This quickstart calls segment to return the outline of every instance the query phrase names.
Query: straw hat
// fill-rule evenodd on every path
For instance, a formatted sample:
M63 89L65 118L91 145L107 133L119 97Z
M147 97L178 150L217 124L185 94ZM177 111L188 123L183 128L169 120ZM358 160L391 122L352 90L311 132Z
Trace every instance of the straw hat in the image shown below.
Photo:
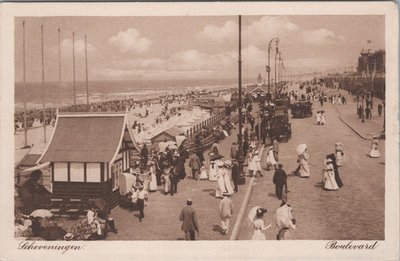
M232 167L232 163L231 160L227 160L224 162L224 166L228 168L231 168Z
M73 234L69 233L68 233L64 235L64 239L67 240L72 240L73 238Z

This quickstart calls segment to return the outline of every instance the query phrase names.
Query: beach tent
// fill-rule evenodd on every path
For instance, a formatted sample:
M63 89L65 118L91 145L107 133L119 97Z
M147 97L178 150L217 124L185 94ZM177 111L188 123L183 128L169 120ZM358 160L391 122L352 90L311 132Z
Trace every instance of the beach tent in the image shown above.
M103 199L112 207L116 206L119 201L119 184L118 180L121 173L130 169L131 165L131 158L138 154L139 148L127 124L126 114L117 113L63 113L58 115L55 129L47 148L37 163L40 164L49 162L51 168L52 194L52 198L67 200L78 202L83 199Z

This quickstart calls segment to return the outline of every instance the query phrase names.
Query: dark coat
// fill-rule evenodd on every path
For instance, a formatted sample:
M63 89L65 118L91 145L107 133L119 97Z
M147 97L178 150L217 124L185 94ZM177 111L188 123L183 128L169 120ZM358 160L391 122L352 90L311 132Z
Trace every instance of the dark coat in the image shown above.
M180 216L179 218L182 222L181 230L186 231L199 231L199 230L196 213L194 209L190 206L186 206L188 207L183 208L180 214Z
M273 179L273 183L278 186L285 185L287 181L287 175L283 169L279 169L275 171Z
M234 163L232 167L232 179L235 183L236 182L240 179L239 178L240 173L239 166L237 163Z

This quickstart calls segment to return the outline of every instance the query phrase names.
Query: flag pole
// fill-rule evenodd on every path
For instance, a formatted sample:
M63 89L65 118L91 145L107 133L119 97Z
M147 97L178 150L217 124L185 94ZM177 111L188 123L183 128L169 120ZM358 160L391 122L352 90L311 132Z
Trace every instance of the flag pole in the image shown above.
M60 37L61 31L59 27L58 30L58 47L59 69L59 110L62 106L61 89L61 38L60 40L61 36Z
M44 139L44 143L46 143L46 121L45 102L45 95L44 76L44 51L43 32L43 23L41 26L41 52L42 78L42 103L43 117L43 121Z
M85 60L86 76L86 84L87 100L87 110L89 113L89 96L88 79L88 73L87 56L87 38L85 33Z
M75 46L75 42L74 38L75 40L74 32L73 32L72 36L72 40L73 56L73 92L74 98L73 96L74 102L74 106L75 112L77 111L76 102L76 93L75 76L75 51L74 44Z
M26 98L26 66L25 41L25 19L22 24L23 26L23 84L24 102L24 148L28 147L27 136L27 117Z

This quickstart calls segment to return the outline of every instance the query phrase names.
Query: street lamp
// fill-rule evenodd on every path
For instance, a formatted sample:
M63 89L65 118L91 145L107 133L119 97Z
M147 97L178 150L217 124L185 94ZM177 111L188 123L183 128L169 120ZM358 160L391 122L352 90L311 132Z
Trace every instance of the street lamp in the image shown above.
M271 72L270 63L270 53L272 46L271 47L273 41L275 41L276 47L278 46L279 42L279 38L274 38L270 40L268 47L268 67L267 65L266 70L268 74L268 92L269 98L270 100L270 70ZM269 102L269 100L267 101Z

